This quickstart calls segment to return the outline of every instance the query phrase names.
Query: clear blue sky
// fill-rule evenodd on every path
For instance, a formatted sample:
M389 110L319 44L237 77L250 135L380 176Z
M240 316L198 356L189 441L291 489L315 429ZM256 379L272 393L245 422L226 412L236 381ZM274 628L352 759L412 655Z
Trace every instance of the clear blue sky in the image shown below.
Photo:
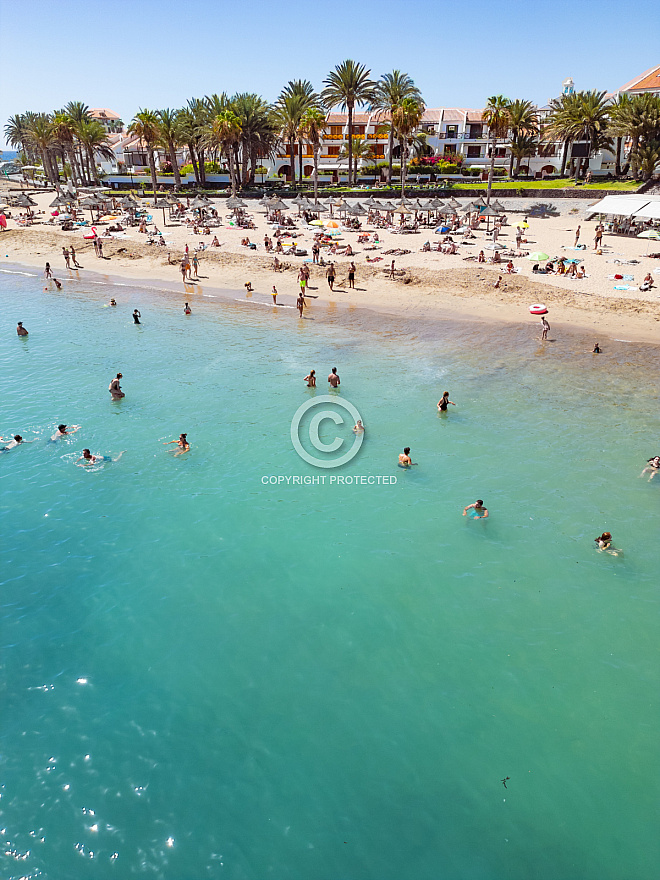
M542 104L560 92L562 80L571 75L577 87L613 90L660 60L660 1L639 0L629 8L622 2L579 0L551 2L474 0L468 3L373 0L219 2L213 0L0 0L0 30L3 52L0 80L0 149L4 144L4 125L9 115L27 110L50 111L76 99L95 107L109 107L128 121L139 108L180 107L188 98L218 92L254 91L273 101L289 78L308 78L319 90L328 71L347 57L367 64L375 78L397 67L407 72L418 82L428 107L445 106L481 107L491 94L527 98Z

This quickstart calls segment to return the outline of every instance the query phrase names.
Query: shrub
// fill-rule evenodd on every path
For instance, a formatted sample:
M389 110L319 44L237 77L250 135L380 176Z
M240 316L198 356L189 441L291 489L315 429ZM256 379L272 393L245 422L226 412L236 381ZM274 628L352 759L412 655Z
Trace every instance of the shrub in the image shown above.
M217 162L205 161L204 165L206 173L211 173L215 174L222 173L226 173L227 170ZM179 168L182 175L194 173L194 168L191 162Z

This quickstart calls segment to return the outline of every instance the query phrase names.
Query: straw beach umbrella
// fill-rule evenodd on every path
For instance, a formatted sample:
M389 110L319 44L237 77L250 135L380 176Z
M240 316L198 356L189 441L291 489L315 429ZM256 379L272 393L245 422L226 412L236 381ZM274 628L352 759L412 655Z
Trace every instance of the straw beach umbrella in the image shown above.
M167 226L165 215L165 209L169 209L170 205L166 199L157 199L151 207L156 208L162 209L163 215L163 225Z

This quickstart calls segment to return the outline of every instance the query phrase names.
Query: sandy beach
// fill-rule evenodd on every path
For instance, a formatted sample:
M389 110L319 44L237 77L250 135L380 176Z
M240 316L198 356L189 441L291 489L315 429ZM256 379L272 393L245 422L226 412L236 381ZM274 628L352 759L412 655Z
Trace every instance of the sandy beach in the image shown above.
M492 256L484 223L469 243L460 244L457 255L421 251L426 240L434 248L441 237L425 227L415 234L400 234L362 224L362 231L379 232L379 249L367 251L358 241L357 231L342 230L339 245L351 244L354 258L321 252L327 264L332 258L338 273L333 292L328 287L325 267L310 264L309 306L313 311L315 304L340 304L375 309L386 314L440 318L444 316L536 324L540 320L529 313L531 303L545 303L552 328L568 327L593 331L595 339L609 337L655 343L660 340L660 259L645 256L659 250L657 242L605 232L601 256L594 251L595 220L587 222L588 202L563 198L545 204L549 211L546 217L533 216L534 199L503 199L508 219L497 242L515 250L516 222L528 216L529 228L524 231L522 250L584 260L587 277L582 279L553 275L532 275L532 261L524 257L512 258L516 273L508 275L504 265L480 264L475 260L483 247L487 257ZM91 241L85 239L89 226L65 232L47 222L52 193L37 194L37 223L20 229L12 218L0 236L2 263L18 263L42 270L47 260L63 285L76 273L65 268L61 248L74 244L81 266L78 278L87 271L139 281L161 281L180 288L182 297L193 299L205 286L242 290L248 281L255 290L245 296L271 303L271 287L276 284L279 303L294 304L298 291L297 274L302 262L311 260L312 231L297 218L296 208L286 213L296 220L295 243L308 250L308 257L280 256L284 269L273 271L273 256L265 253L264 234L273 235L263 207L254 200L247 211L257 229L246 230L230 225L230 213L219 199L213 201L223 222L207 236L194 235L192 229L177 223L163 226L161 210L153 211L154 221L165 237L166 247L147 244L147 236L131 226L117 237L103 237L103 259L97 258ZM206 248L200 255L199 281L182 283L179 265L186 243L192 252L203 242L208 245L216 234L222 246ZM357 267L354 291L348 288L347 269L352 258ZM655 286L645 293L638 289L648 271L653 273ZM585 249L573 250L576 226ZM245 235L258 247L254 251L240 244ZM395 278L389 278L390 260L395 259ZM386 254L395 248L410 251L401 255ZM102 236L108 224L100 224L97 229ZM499 275L503 275L499 289L494 288Z

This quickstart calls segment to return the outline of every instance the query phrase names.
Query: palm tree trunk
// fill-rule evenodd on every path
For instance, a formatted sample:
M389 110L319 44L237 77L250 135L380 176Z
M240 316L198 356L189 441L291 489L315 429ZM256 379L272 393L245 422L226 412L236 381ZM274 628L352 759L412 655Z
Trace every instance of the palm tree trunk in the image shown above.
M513 176L514 158L513 152L511 152L510 162L509 169L509 175L510 179ZM520 165L520 158L518 161L518 169Z
M231 145L228 145L226 149L226 154L230 173L231 189L231 193L232 197L236 197L236 183L234 163L234 157L232 147Z
M96 170L96 164L94 158L92 147L88 147L87 150L88 160L88 164L90 169L90 173L95 183L99 182L98 176Z
M171 140L168 145L169 149L170 162L172 166L174 178L174 184L177 189L181 186L181 178L176 156L176 150L173 142Z
M393 169L393 158L394 132L393 127L390 121L390 129L388 137L389 160L388 171L388 185L391 185Z
M616 140L615 163L615 177L621 177L621 151L623 139L621 137L617 137Z
M199 168L195 150L193 142L188 143L188 147L191 161L193 168L196 183L200 185L200 179Z
M316 205L318 202L318 165L319 153L320 149L318 145L314 144L314 200Z
M352 177L352 131L353 109L353 105L351 101L348 104L348 186L351 187Z
M302 139L299 139L298 144L298 149L299 171L299 180L302 185L304 179L303 170L303 146Z
M204 187L206 183L205 153L205 149L203 147L199 147L198 151L199 171L199 182L202 187Z
M236 185L236 189L238 189L241 182L241 170L239 158L239 147L238 142L232 143L232 152L234 161L235 175Z
M157 180L154 153L153 149L149 148L148 152L148 156L151 175L153 191L155 205L157 198Z
M290 141L289 146L291 174L290 183L295 187L296 180L295 169L295 139L294 135L290 132Z
M491 156L491 161L489 170L487 192L486 204L489 205L490 203L492 189L492 185L494 173L495 158L497 138L493 137L492 141Z

